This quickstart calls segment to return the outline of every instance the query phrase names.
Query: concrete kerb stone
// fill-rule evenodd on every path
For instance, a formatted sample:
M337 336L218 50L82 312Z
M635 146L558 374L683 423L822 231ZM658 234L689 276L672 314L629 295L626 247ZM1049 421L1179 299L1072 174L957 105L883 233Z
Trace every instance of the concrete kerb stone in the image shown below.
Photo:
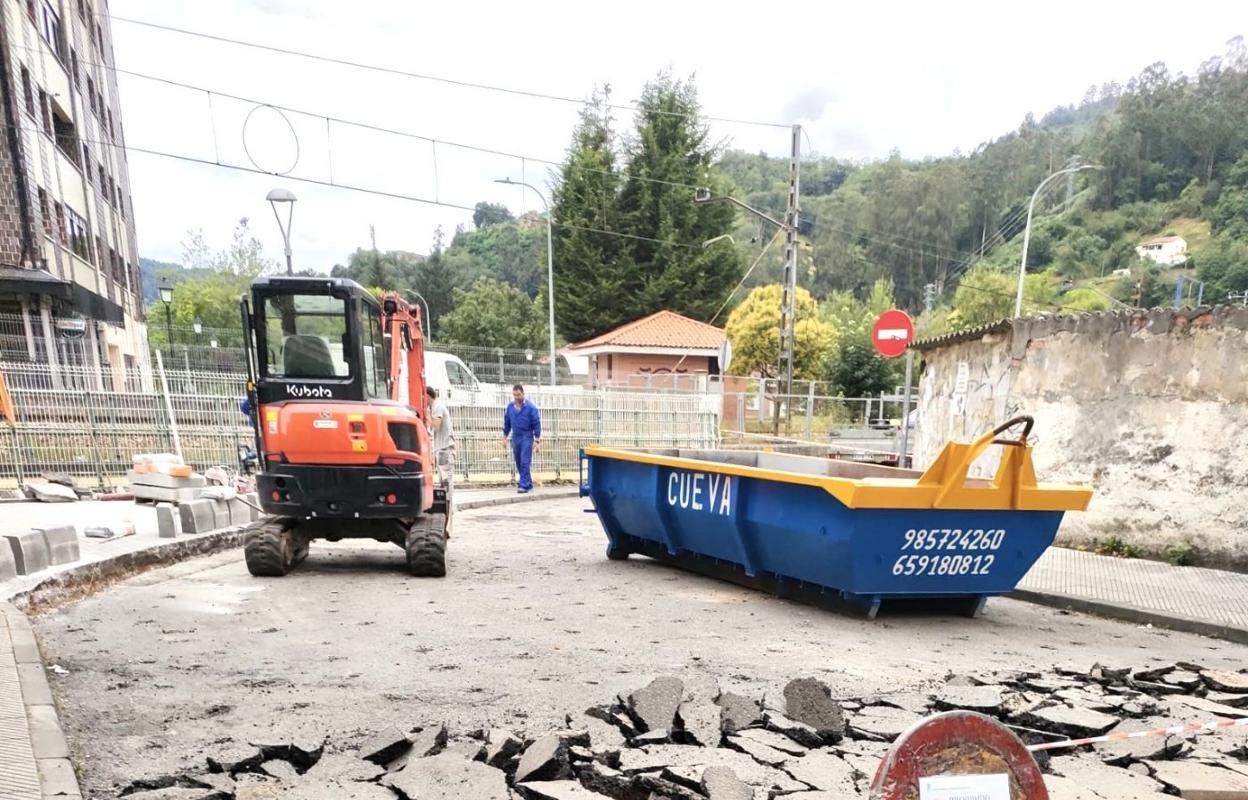
M13 551L7 540L8 539L0 539L0 583L18 577L17 565Z
M45 569L49 566L49 557L46 539L41 532L30 531L20 533L8 534L3 535L11 549L18 575L30 575Z
M81 793L72 764L69 758L70 752L48 684L44 665L28 618L10 603L0 601L0 612L6 620L12 645L23 703L27 716L31 748L41 788L41 794L45 797L81 798Z
M32 529L32 531L41 533L44 538L48 555L48 566L54 566L73 563L80 559L80 549L77 531L74 526L63 525L59 526Z
M157 525L159 538L176 538L178 532L173 507L168 505L161 504L156 507Z
M206 533L217 528L215 511L213 501L208 499L201 499L179 504L179 511L183 533Z

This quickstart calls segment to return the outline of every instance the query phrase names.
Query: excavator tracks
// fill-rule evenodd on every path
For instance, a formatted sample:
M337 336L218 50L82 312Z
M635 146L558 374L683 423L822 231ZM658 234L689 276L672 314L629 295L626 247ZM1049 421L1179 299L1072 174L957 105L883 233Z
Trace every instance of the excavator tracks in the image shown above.
M408 568L412 575L418 577L444 577L446 573L447 513L425 513L413 522L407 533L405 547Z
M307 539L296 534L294 530L297 520L287 517L267 517L244 534L244 554L248 570L252 576L267 577L282 577L306 558L309 546Z

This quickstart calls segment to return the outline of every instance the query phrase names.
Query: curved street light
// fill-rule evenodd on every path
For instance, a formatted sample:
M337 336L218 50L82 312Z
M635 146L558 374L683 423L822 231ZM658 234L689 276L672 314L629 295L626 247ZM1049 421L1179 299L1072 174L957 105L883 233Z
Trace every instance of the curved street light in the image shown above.
M270 190L266 196L266 200L271 204L284 241L284 252L286 263L286 275L293 275L292 254L290 240L291 225L293 218L293 206L296 200L295 195L289 190L281 187ZM287 205L288 214L286 222L283 226L278 209L278 203Z
M1043 180L1033 193L1029 203L1022 252L1014 313L1015 318L1021 317L1024 287L1032 217L1035 202L1041 193L1052 181L1061 176L1085 170L1098 170L1104 168L1100 165L1078 165L1054 172Z

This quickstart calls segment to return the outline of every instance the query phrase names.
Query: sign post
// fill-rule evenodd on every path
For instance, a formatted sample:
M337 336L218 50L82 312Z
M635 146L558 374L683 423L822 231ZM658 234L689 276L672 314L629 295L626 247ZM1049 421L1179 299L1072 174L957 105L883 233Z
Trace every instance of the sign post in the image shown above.
M908 452L910 428L910 411L912 386L913 352L909 347L914 339L914 323L906 312L898 309L891 309L881 314L874 324L872 334L872 343L879 354L886 358L895 358L905 353L906 357L904 394L901 426L902 432L898 457L898 466L905 467L908 463Z

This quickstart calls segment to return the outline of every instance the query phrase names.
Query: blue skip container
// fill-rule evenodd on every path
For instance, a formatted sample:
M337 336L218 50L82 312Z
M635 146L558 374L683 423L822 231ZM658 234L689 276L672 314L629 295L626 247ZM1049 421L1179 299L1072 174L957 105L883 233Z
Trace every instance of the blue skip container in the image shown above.
M1036 483L1028 440L1032 418L1019 416L970 443L949 442L935 462L924 472L851 462L756 451L630 450L590 446L582 452L587 469L580 493L589 497L608 537L607 557L617 560L639 553L698 571L791 596L831 598L858 606L873 618L884 600L938 600L966 614L977 615L987 597L1010 593L1054 539L1065 511L1086 509L1092 494L1088 487ZM992 445L1005 447L994 479L967 479L970 465ZM1018 424L1024 428L1017 440L998 437Z

